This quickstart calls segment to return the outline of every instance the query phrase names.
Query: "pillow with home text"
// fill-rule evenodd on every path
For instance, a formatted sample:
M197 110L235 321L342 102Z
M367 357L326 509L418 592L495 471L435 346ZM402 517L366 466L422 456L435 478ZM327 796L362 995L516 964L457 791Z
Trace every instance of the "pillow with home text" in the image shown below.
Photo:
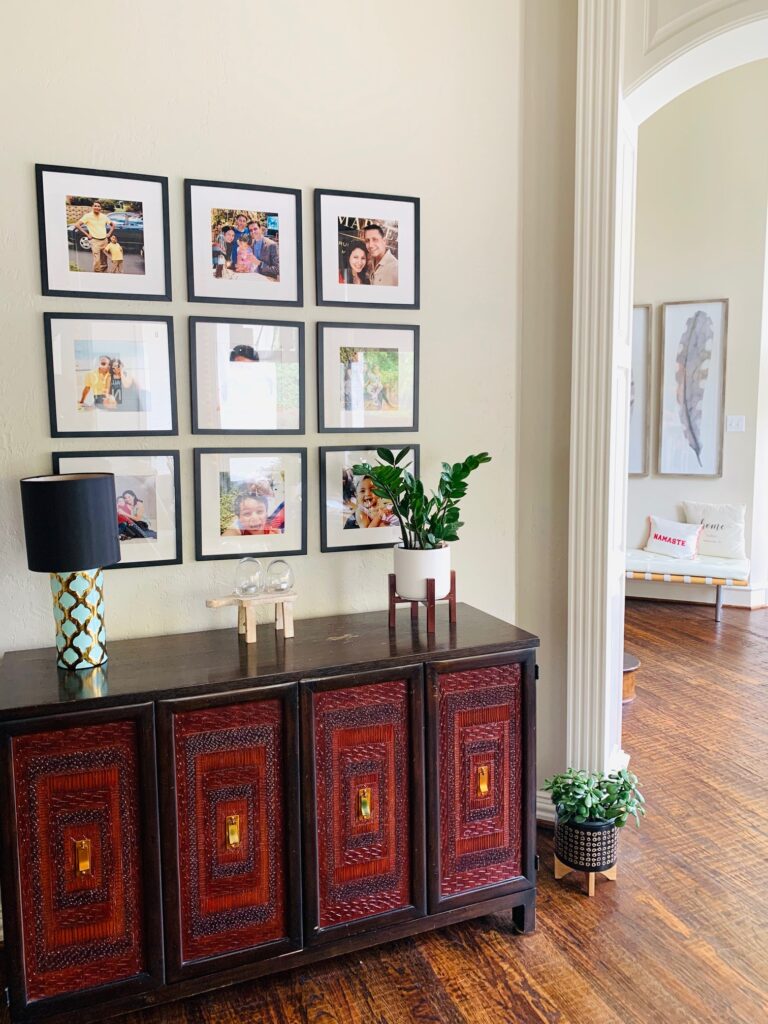
M650 535L644 550L654 553L665 555L680 559L688 559L697 556L699 539L703 528L700 524L691 524L668 520L653 515L649 517L650 523Z
M684 514L688 524L701 524L703 528L698 552L703 556L711 556L742 559L746 558L745 537L745 523L746 505L738 505L683 501Z

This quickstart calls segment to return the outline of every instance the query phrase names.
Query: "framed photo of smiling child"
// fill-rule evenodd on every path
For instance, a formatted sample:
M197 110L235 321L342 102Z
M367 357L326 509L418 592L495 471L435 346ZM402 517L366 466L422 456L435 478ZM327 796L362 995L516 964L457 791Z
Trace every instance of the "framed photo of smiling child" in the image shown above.
M393 307L419 309L419 198L328 190L315 190L316 277L318 305L381 308Z
M354 474L354 466L363 463L377 464L377 445L356 445L320 447L321 552L330 552L392 547L401 541L401 532L390 502L374 494L372 479ZM419 444L401 445L396 451L409 450L404 463L414 475L419 475Z

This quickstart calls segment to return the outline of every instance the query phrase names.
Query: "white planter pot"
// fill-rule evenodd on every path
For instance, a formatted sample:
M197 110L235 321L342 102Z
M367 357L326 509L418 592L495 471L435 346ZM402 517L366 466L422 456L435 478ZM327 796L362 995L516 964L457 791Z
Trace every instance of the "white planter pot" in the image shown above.
M450 548L446 543L440 548L426 550L416 549L406 549L401 545L394 547L394 564L397 594L402 598L413 601L425 601L427 597L427 579L435 578L435 600L444 599L449 594L451 583L450 575L451 569Z

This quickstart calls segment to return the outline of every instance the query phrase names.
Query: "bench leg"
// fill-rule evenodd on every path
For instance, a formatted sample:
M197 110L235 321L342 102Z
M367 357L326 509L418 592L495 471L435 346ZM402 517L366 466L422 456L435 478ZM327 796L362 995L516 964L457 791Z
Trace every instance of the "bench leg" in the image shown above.
M716 588L716 595L715 618L716 622L722 622L723 593L723 587L719 585Z

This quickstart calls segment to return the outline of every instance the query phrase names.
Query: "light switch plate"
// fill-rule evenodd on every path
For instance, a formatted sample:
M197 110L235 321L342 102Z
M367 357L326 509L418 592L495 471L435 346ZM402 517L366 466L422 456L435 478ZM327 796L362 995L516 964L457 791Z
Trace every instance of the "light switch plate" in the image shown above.
M729 415L726 419L726 430L729 432L745 432L745 416L741 415Z

